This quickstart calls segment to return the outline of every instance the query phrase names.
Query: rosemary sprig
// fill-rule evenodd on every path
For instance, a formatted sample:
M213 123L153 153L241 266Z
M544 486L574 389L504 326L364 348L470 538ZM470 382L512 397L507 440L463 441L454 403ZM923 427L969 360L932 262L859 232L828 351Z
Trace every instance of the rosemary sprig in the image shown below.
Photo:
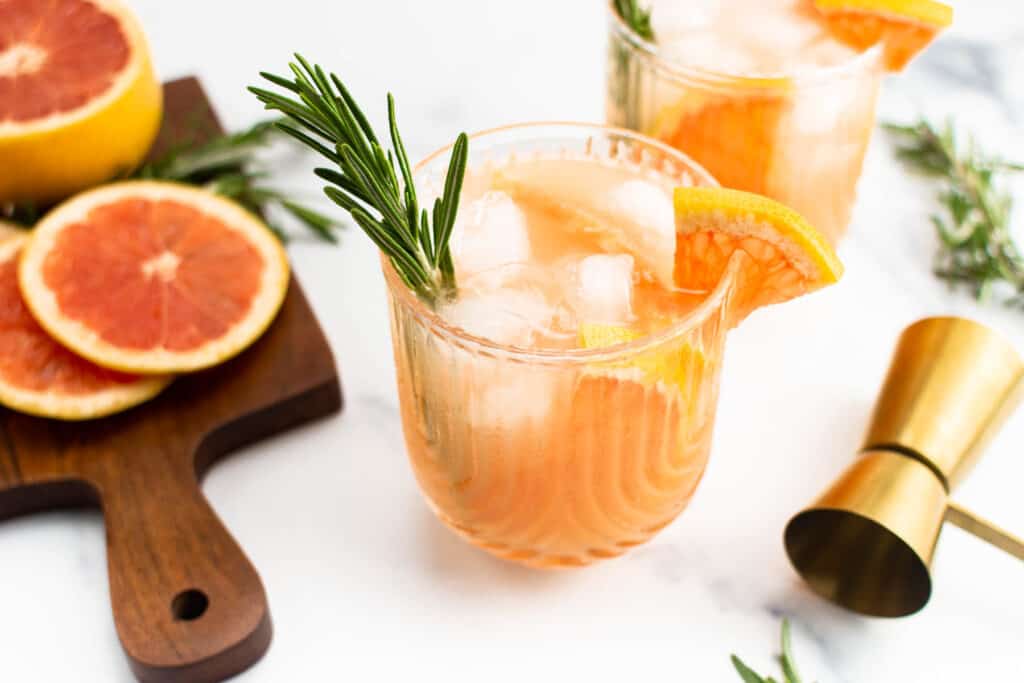
M654 34L651 22L651 10L644 10L639 5L639 0L615 0L615 6L616 10L622 19L641 37L648 41L654 42Z
M285 231L270 220L272 207L276 207L296 219L317 237L332 243L338 242L334 232L341 224L292 200L283 192L265 183L267 174L257 161L257 153L269 146L280 133L276 126L277 120L260 122L245 130L216 137L205 143L178 145L124 178L129 179L151 179L173 181L199 186L231 199L264 218L268 226L284 242L287 238ZM18 204L0 208L0 217L30 227L42 217L43 211L33 204Z
M312 65L297 53L296 62L290 63L291 79L262 71L261 76L281 90L275 91L254 87L248 88L268 109L281 112L289 121L278 127L331 161L334 168L316 168L316 175L329 183L323 189L330 199L346 210L389 259L404 282L425 301L432 304L454 295L456 284L449 242L455 222L468 154L468 137L460 133L454 146L442 195L434 201L431 213L419 206L408 157L397 126L394 99L387 94L390 149L386 153L369 122L341 80L333 72L329 75L318 65Z
M1013 203L1011 195L998 185L999 173L1023 171L1024 166L986 155L971 138L960 148L952 122L940 130L924 119L912 125L883 124L896 139L898 156L916 170L937 178L940 186L938 197L945 209L945 215L932 215L932 220L942 244L935 272L953 286L968 286L976 298L984 302L992 299L998 284L1007 285L1012 292L1006 299L1007 304L1024 306L1024 256L1009 232L1009 221Z
M257 163L256 154L271 144L280 133L277 127L278 120L260 121L246 130L217 137L204 144L173 149L164 155L140 168L132 177L176 181L199 186L235 201L255 213L262 215L269 226L284 242L287 238L285 231L275 223L270 221L271 207L277 207L294 218L316 236L331 243L338 242L334 231L343 225L314 210L297 203L280 190L265 183L267 172Z
M789 621L784 619L782 623L781 636L781 653L779 660L784 676L782 683L801 683L801 679L797 670L792 650ZM731 655L731 662L744 683L778 683L773 677L763 677L756 673L735 655Z

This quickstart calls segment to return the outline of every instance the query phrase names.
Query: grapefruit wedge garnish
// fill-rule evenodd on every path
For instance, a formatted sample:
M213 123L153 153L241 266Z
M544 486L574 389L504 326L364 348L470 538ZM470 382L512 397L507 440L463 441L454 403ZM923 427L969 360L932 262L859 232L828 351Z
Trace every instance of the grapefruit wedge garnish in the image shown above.
M814 5L824 18L831 33L838 39L856 49L863 50L880 43L884 46L886 67L891 71L900 71L936 37L938 33L952 24L953 11L950 6L931 0L813 0Z
M17 200L43 202L63 197L132 169L140 162L154 139L161 117L161 90L153 70L142 30L129 10L117 0L1 0L0 9L0 202Z
M756 308L789 300L836 282L842 274L843 268L828 241L799 214L781 203L756 194L721 188L680 187L676 189L674 198L677 228L674 278L678 288L711 292L726 274L731 262L738 261L736 279L730 301L731 320L734 325Z
M32 314L53 337L79 355L99 365L126 372L153 374L194 371L222 362L250 345L268 327L283 302L289 279L289 267L281 244L258 218L236 204L202 190L173 183L141 181L110 184L79 195L49 212L36 227L19 266L20 289Z
M170 377L142 377L124 374L97 366L75 355L55 342L36 322L23 303L18 287L17 262L25 241L23 235L4 239L0 234L0 403L14 409L38 416L72 420L94 418L123 410L149 399L162 390L170 381Z

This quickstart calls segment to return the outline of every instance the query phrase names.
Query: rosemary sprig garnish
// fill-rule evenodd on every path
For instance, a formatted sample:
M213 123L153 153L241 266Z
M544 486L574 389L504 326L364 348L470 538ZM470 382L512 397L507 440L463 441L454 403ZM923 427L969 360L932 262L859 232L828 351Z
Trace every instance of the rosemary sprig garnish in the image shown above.
M261 76L285 93L255 87L249 88L269 110L279 111L287 117L288 123L280 124L281 129L332 162L335 168L317 168L316 175L330 183L323 189L330 199L346 210L389 259L404 283L426 302L433 304L455 295L456 285L449 241L455 222L468 154L468 138L464 133L459 135L453 148L442 195L434 201L431 213L419 206L408 157L397 126L394 99L387 94L390 149L386 153L367 119L341 80L333 72L329 75L318 65L311 65L300 55L295 55L297 63L290 63L291 79L262 71Z
M960 149L952 123L948 123L941 131L924 119L913 125L884 124L884 128L896 137L898 156L913 168L938 179L940 188L938 197L945 208L945 215L932 215L932 220L942 244L935 272L953 286L968 286L976 298L984 302L990 300L1001 282L1013 292L1004 299L1010 304L1024 307L1024 257L1010 234L1009 223L1013 201L1011 196L997 183L1000 173L1022 171L1024 166L986 155L971 138Z
M792 650L789 621L784 619L782 623L781 636L781 654L778 659L783 671L784 677L782 683L801 683L801 679L797 670ZM756 673L735 655L731 655L731 662L744 683L778 683L773 677L763 677Z
M616 10L622 19L641 37L648 41L654 42L654 34L651 22L651 10L644 10L639 5L639 0L615 0L615 6Z
M267 174L257 160L257 153L270 145L280 133L273 120L260 122L243 131L221 135L201 144L183 144L171 149L158 158L143 165L124 179L148 179L174 181L201 187L235 201L254 213L261 215L275 234L285 242L287 237L285 231L270 218L272 207L276 207L296 219L316 236L331 243L338 242L334 232L341 224L289 198L287 194L266 183ZM32 204L17 204L0 208L0 217L30 227L41 218L44 211Z

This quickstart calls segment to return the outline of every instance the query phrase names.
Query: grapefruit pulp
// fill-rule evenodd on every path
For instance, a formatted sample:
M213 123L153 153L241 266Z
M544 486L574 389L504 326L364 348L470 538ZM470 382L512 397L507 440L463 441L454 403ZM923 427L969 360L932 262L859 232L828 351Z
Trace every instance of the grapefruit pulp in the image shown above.
M142 30L129 10L117 0L1 0L0 9L0 202L15 201L50 202L134 169L148 151L161 120L162 94L153 70Z
M654 137L686 153L710 172L721 185L764 194L769 192L778 149L778 131L784 116L791 107L792 82L784 77L770 79L736 78L729 85L733 90L720 93L695 90L685 93L678 103L661 111L649 132Z
M4 239L0 235L0 404L34 415L71 420L94 418L123 410L153 397L169 383L170 377L138 377L104 369L76 356L52 340L37 324L24 305L17 284L17 260L26 239L20 235Z
M79 195L50 211L35 229L20 261L19 282L26 304L40 325L62 344L92 362L114 370L144 374L188 372L218 364L251 345L271 323L283 301L289 279L289 267L281 244L258 218L233 202L196 188L168 182L140 181L109 184Z

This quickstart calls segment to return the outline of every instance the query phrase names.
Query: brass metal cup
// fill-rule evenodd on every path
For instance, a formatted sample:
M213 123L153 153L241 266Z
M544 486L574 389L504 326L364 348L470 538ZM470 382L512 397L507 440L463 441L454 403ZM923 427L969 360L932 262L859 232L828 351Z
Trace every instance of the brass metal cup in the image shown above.
M1024 362L1007 341L978 323L958 318L929 318L912 325L901 336L859 457L820 498L790 521L784 535L786 550L795 568L817 594L853 611L872 616L894 617L909 615L921 609L931 596L930 564L944 521L949 521L1024 560L1024 542L950 501L948 495L978 461L986 445L1024 395Z

